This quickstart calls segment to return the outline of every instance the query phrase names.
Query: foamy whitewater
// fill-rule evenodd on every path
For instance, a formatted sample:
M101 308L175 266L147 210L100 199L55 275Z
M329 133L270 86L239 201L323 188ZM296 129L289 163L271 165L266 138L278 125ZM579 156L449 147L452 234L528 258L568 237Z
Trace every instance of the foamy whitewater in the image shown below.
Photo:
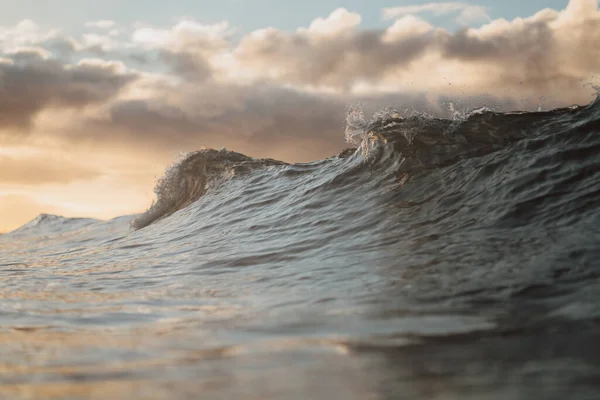
M1 297L0 326L0 398L123 399L598 399L600 384L600 104L598 100L587 106L528 113L496 113L485 108L450 120L382 111L368 121L357 108L349 111L346 136L357 147L321 161L299 164L256 159L227 150L203 150L187 155L172 166L156 186L157 199L146 213L103 221L43 215L15 231L0 236Z

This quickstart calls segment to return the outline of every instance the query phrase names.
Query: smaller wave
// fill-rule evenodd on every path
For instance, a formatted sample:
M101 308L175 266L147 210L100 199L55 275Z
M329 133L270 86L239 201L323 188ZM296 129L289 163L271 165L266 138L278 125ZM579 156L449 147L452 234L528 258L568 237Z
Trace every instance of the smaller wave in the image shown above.
M62 216L42 213L35 218L31 221L25 224L22 228L26 228L35 227L42 225L54 223L60 222L59 223L66 222L67 218Z
M131 226L135 229L141 229L188 206L199 199L211 187L221 180L248 173L256 169L277 165L288 165L284 162L271 159L255 159L240 153L226 150L203 149L196 152L189 153L173 163L167 170L164 176L158 180L154 190L156 198L147 211L132 220Z
M72 228L74 225L81 226L97 222L98 220L91 218L70 218L58 215L48 214L42 213L29 222L9 233L12 234L20 234L24 233L28 234L39 231L60 230L64 229L65 227Z

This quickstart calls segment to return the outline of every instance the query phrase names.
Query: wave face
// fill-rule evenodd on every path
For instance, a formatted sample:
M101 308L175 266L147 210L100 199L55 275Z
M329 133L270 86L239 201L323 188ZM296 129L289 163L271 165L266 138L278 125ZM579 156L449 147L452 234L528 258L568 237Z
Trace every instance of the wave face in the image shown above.
M226 150L203 150L186 156L172 166L156 186L157 201L143 214L102 221L42 216L17 231L0 236L0 266L3 272L1 326L5 395L57 393L64 398L122 397L127 398L195 398L260 398L419 399L592 398L597 394L600 369L600 268L600 100L586 106L531 113L497 113L483 108L451 120L384 110L367 120L357 108L349 111L345 136L356 146L326 160L300 164L256 159Z

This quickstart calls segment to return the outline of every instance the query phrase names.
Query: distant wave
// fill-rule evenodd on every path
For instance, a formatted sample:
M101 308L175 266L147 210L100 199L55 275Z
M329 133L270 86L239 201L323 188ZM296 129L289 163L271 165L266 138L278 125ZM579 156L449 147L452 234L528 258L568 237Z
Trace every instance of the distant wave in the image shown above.
M98 220L90 218L70 218L58 215L48 214L42 213L32 220L19 228L11 232L11 234L30 234L33 232L60 230L67 230L71 228L79 227L96 222L98 222Z

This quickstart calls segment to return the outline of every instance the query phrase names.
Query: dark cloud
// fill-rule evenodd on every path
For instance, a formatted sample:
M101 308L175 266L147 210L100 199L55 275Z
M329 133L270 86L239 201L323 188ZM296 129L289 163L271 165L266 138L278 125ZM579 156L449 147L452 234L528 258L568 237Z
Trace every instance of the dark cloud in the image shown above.
M111 107L109 117L81 121L73 130L73 140L93 141L97 145L118 143L122 145L133 146L139 151L149 149L194 151L202 147L220 148L225 147L254 156L279 158L288 161L305 161L333 155L346 145L344 141L345 116L350 106L364 103L366 115L391 105L402 113L423 112L438 116L452 116L453 110L449 103L458 111L466 111L482 105L499 109L517 109L515 101L501 99L490 96L474 98L442 97L434 106L425 93L359 96L311 94L265 84L242 86L209 83L196 86L188 93L181 93L182 97L179 103L171 98L160 96L150 99L118 102Z
M136 79L136 75L120 73L115 65L111 64L81 63L77 65L68 66L61 61L56 59L43 58L40 53L32 50L23 50L11 56L13 63L0 62L0 128L13 128L25 130L31 127L33 117L46 108L80 108L90 104L105 102L115 96L129 83Z
M561 66L557 62L557 54L558 50L553 30L549 27L547 22L541 21L533 21L509 30L505 30L484 38L478 38L467 30L460 31L453 35L445 35L441 45L442 53L445 58L456 59L473 63L480 62L492 62L496 65L512 71L519 71L525 79L534 76L543 76L549 72L560 70Z
M321 156L333 153L343 144L343 125L347 104L340 98L303 94L297 91L262 85L240 86L209 83L193 87L198 98L194 99L191 93L186 93L180 101L186 104L170 105L160 97L151 99L119 102L112 106L108 118L85 120L73 130L73 139L135 144L154 148L195 150L203 146L216 148L227 147L261 156L275 156L280 150L291 154L300 142L311 147L310 151ZM310 158L306 149L298 151L303 159ZM223 99L223 92L228 95Z
M51 52L56 55L62 58L67 58L76 53L78 47L78 43L74 38L66 36L59 36L50 39L44 42L40 43L40 46L46 48Z
M185 79L196 82L208 79L212 76L213 69L207 59L200 54L178 51L168 51L164 50L159 52L159 59L169 66L172 72L176 75Z
M127 60L139 65L146 66L150 64L154 59L149 52L135 51L124 55Z

